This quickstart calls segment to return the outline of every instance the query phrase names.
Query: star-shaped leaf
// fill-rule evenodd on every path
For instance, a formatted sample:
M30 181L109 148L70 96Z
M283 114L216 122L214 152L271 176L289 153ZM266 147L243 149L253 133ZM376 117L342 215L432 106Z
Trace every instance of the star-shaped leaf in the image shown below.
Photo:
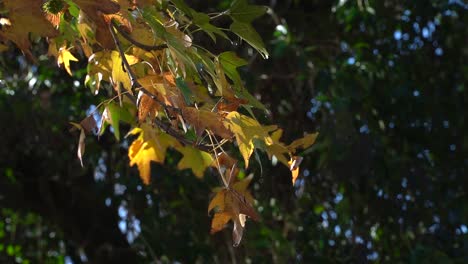
M186 169L191 169L197 178L202 178L203 174L207 167L211 166L213 163L213 157L209 153L194 148L190 146L185 146L177 149L183 154L183 158L179 162L177 166L179 170Z
M64 47L63 47L59 49L57 61L58 65L63 65L69 75L72 76L72 73L70 69L70 61L78 61L78 59L71 54L69 50Z
M275 126L261 126L258 121L254 119L241 114L234 111L229 113L226 117L225 125L234 133L237 142L241 153L244 159L245 163L245 167L248 167L250 157L254 150L255 146L262 147L266 146L273 144L272 138L270 137L269 132L276 130L278 128Z
M214 210L215 214L212 220L211 231L212 234L217 232L223 229L227 223L231 220L234 222L233 233L233 243L236 247L240 242L242 238L243 232L245 225L246 215L256 221L259 221L259 216L256 212L253 206L253 198L247 189L249 184L252 179L253 175L252 175L230 186L220 189L211 201L208 208L208 212Z
M128 155L130 160L130 166L137 165L141 178L145 184L149 184L150 180L150 165L151 161L163 163L166 155L166 151L169 146L179 146L179 143L172 137L164 133L156 132L154 128L147 124L142 124L140 128L135 128L129 132L129 135L139 135L137 139L133 141L128 151Z

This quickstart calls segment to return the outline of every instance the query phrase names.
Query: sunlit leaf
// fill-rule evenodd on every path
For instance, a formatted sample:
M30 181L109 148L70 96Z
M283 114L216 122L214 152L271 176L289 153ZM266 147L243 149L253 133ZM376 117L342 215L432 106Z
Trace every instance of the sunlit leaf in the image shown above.
M288 147L291 151L293 151L298 148L307 148L314 144L319 133L317 132L318 133L308 134L306 135L302 138L296 140L291 143Z
M130 160L130 166L137 165L142 181L146 184L149 184L151 173L150 167L151 161L163 163L166 155L166 151L169 146L179 146L178 142L167 134L155 132L151 126L143 123L140 128L135 128L128 133L131 135L138 135L138 138L133 141L128 150L128 156Z
M72 73L70 69L70 61L78 61L78 59L71 54L69 50L64 47L61 47L58 52L58 56L57 61L59 65L63 65L69 75L72 76Z
M250 157L255 147L254 140L256 140L270 146L273 142L269 134L271 132L278 128L275 126L261 126L257 120L251 118L234 111L226 115L226 120L225 124L234 134L241 153L244 159L245 163L245 167L248 167Z
M292 184L294 185L296 181L299 174L299 166L303 159L303 158L299 156L295 156L291 158L292 159L288 162L290 169L290 170L292 174Z
M84 129L81 129L80 131L80 135L78 145L77 155L80 161L82 167L83 167L83 163L82 158L85 152L85 139L86 137Z
M202 178L204 172L209 166L213 164L213 157L208 153L194 148L190 146L186 146L177 149L183 154L183 158L179 162L177 166L179 170L186 169L190 169L193 171L194 175L198 177L198 178Z
M125 90L131 91L132 86L130 78L126 70L125 70L119 53L115 51L112 51L111 55L112 65L112 80L115 86L116 85L120 84L121 82ZM129 64L132 65L138 62L138 58L135 57L130 55L125 55L126 58Z
M183 116L186 121L194 127L196 132L198 136L201 136L205 129L209 129L214 134L223 138L231 138L233 135L233 133L223 125L224 118L217 113L209 111L203 110L199 110L193 107L185 107L182 111Z

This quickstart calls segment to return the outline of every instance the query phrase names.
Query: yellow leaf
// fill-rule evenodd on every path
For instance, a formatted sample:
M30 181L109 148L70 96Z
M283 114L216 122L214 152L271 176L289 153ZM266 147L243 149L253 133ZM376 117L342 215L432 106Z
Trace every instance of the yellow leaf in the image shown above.
M254 140L259 140L257 141L262 142L267 146L273 144L273 140L268 133L277 129L277 126L262 126L254 119L241 114L234 111L229 113L226 117L225 126L234 133L237 142L241 153L244 159L245 163L245 167L247 168L249 163L249 159L255 147L255 144ZM257 146L262 147L262 144Z
M294 151L298 148L305 148L303 149L310 147L315 141L319 133L317 131L316 133L310 134L305 135L303 138L293 141L288 147L288 149L292 152L296 152Z
M208 153L194 148L190 146L186 146L177 149L185 156L179 161L178 166L178 170L187 169L192 169L193 173L199 178L203 178L203 174L207 167L213 164L213 157Z
M138 79L138 82L147 90L153 93L158 93L162 95L166 95L166 89L164 85L164 81L162 76L156 75L145 75L147 76Z
M145 184L149 184L150 180L150 165L151 161L163 163L165 159L166 151L169 146L178 146L178 142L170 136L164 133L157 133L150 125L142 124L140 128L136 128L129 132L130 135L134 135L139 134L138 138L134 140L129 148L128 154L130 161L130 166L137 165L141 178Z
M72 73L70 69L70 61L78 61L78 59L71 54L69 50L64 47L62 47L59 49L57 61L59 66L63 64L67 72L71 77L72 75Z
M115 85L119 85L117 84L122 83L123 87L127 90L130 91L132 87L131 86L131 81L128 74L124 68L120 54L116 51L112 51L111 55L112 65L112 80L114 84ZM138 62L138 60L136 57L129 55L125 55L126 58L130 66Z
M286 158L286 154L290 153L289 152L288 148L281 142L279 140L281 137L282 133L282 129L277 129L279 130L274 131L271 136L273 143L273 144L267 146L266 150L270 158L271 159L273 155L282 163L285 165L288 165L288 159Z

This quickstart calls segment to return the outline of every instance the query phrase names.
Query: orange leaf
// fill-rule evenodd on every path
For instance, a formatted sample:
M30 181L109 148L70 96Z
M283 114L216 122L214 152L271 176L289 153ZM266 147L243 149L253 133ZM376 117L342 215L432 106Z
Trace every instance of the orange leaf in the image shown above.
M295 156L291 158L291 159L288 163L290 167L290 169L292 173L292 184L294 185L297 178L299 174L299 166L303 159L303 158L299 156Z
M212 222L211 229L210 233L212 234L217 232L223 229L226 224L231 220L232 216L230 213L226 212L224 213L218 213L214 215Z
M139 122L144 122L148 116L150 120L151 120L155 118L158 114L160 107L160 105L153 99L149 96L143 93L139 102L138 111L138 118Z

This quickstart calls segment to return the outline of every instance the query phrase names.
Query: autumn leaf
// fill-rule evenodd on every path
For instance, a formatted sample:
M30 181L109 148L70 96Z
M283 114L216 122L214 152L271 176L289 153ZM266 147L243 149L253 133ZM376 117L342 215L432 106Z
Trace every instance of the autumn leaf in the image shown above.
M177 166L178 170L186 169L190 169L193 171L194 175L198 177L198 178L202 178L204 172L209 166L213 165L213 157L209 153L194 148L190 146L183 146L183 147L176 149L183 154L183 158L179 162Z
M181 144L176 140L167 134L160 132L156 132L154 128L145 123L129 132L129 135L138 135L138 138L133 141L128 150L128 154L130 161L130 166L137 165L142 181L146 184L149 184L150 180L150 165L151 161L162 163L164 162L167 148L171 146L177 147Z
M78 145L77 156L80 161L82 167L83 167L83 163L82 158L85 152L85 142L86 134L88 134L96 131L97 127L96 121L92 115L90 115L85 118L79 123L71 122L69 123L74 126L69 130L71 131L76 130L80 130L80 133Z
M103 134L108 124L112 126L114 131L114 135L117 140L120 140L120 121L129 124L135 124L134 117L134 107L132 111L133 105L124 101L121 106L113 102L109 103L105 108L102 115L100 129L98 134L101 135Z
M83 167L83 163L82 158L85 152L85 139L86 137L84 129L81 129L80 132L80 134L78 146L77 155L80 161L82 167Z
M282 163L287 166L289 166L288 164L288 160L286 156L287 155L288 155L290 151L289 150L281 141L280 143L280 139L282 135L282 129L278 129L271 134L271 139L272 137L273 144L267 146L266 149L270 159L274 156Z
M4 0L3 3L5 9L9 11L9 20L10 26L7 25L3 26L0 32L0 38L8 39L15 43L24 53L29 59L34 60L33 56L30 50L29 32L43 37L54 37L59 33L46 18L44 12L42 12L42 1L38 0Z
M72 73L70 69L70 61L78 61L78 59L71 54L69 50L64 47L63 47L59 49L57 61L58 65L63 65L69 75L72 76Z
M250 176L232 185L232 187L229 185L219 190L218 191L211 201L208 207L208 212L214 210L215 212L212 222L210 234L213 234L223 229L228 222L232 220L234 224L233 231L233 243L236 247L240 242L242 238L245 225L246 217L247 216L258 222L260 217L256 212L253 206L253 198L247 189L249 184L252 179L253 175Z
M225 126L234 133L240 151L244 159L245 163L245 167L247 168L249 163L249 159L254 150L255 146L269 145L273 144L272 138L270 137L269 132L276 130L278 128L275 126L261 126L258 121L254 119L241 114L234 111L229 113L226 117Z
M118 87L119 83L123 83L122 84L125 90L130 91L131 91L131 81L129 76L127 72L124 70L122 60L119 53L115 51L111 51L112 71L112 81L114 85L114 87L117 86L116 90ZM128 61L129 65L132 65L138 62L138 58L135 57L131 55L125 55L127 61Z
M142 93L141 91L141 96L138 105L138 118L139 122L144 122L148 118L151 120L155 118L158 114L159 110L161 107L160 106L154 99L147 95Z
M303 159L303 158L299 156L295 156L291 158L291 159L288 163L290 170L292 174L292 184L294 185L298 177L299 173L299 166Z
M95 35L96 39L103 48L108 49L113 49L115 46L113 39L110 33L108 25L111 18L106 17L106 14L112 14L117 13L120 9L120 5L114 1L108 0L102 0L98 1L92 0L74 0L73 2L80 8L84 15L88 17L94 23L95 27Z
M230 138L233 136L232 132L223 125L224 118L217 113L205 110L200 110L193 107L186 107L182 109L182 113L185 120L194 127L196 132L198 136L201 136L205 129L211 130L214 134L223 138Z
M291 143L288 147L289 150L293 152L298 148L303 148L305 149L309 147L314 144L317 137L319 133L317 132L312 134L307 134L302 138L296 140Z

